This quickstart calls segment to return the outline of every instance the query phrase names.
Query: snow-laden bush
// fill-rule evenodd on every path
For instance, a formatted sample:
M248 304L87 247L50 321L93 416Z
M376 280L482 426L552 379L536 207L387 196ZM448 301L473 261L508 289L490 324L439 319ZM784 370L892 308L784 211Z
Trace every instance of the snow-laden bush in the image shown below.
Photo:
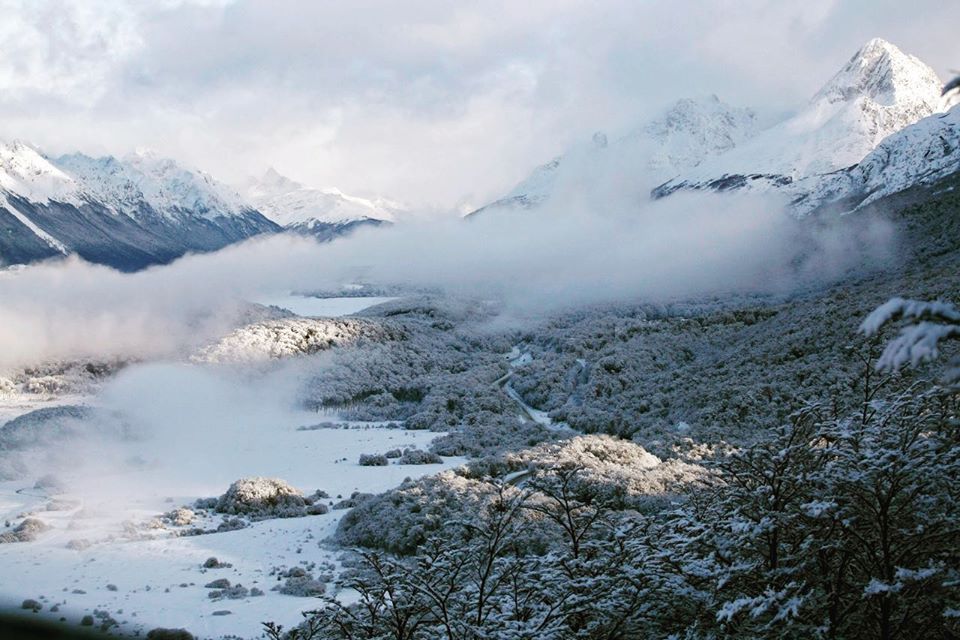
M69 438L92 433L95 429L89 422L95 415L95 411L89 407L73 405L46 407L33 410L7 422L0 428L0 448L9 449L23 449L41 446Z
M323 595L326 590L326 586L324 582L316 579L310 574L289 576L285 579L283 583L273 588L281 594L297 597L317 597Z
M6 543L29 542L36 540L40 534L51 529L51 527L39 519L28 517L11 530L11 531L0 533L0 544Z
M216 502L215 510L220 513L249 516L255 519L275 517L295 517L304 515L306 503L302 493L282 480L275 478L253 477L236 480Z
M126 360L93 361L83 360L54 361L37 364L11 371L6 371L0 378L0 394L16 395L21 394L52 396L71 394L86 394L95 391L105 379L110 378L130 363Z
M451 471L447 471L414 481L406 481L398 488L363 501L352 508L341 521L336 532L336 541L346 546L358 546L404 554L412 553L432 533L440 529L447 520L457 516L461 510L470 510L487 500L491 493L490 487L481 481L464 478Z
M379 454L360 454L358 464L361 466L385 466L389 464L389 462L386 456Z
M186 507L180 507L164 514L163 519L170 523L171 525L181 527L191 525L196 518L196 514L193 510Z
M898 337L888 343L876 366L882 370L897 370L906 365L915 367L924 362L928 362L939 357L942 346L948 341L960 339L960 310L952 304L941 301L916 301L895 297L876 309L861 323L860 330L867 336L876 335L885 325L901 319L906 321ZM960 358L954 357L948 363L943 375L944 381L949 384L960 381Z
M403 453L398 462L399 464L406 465L443 464L443 459L438 455L431 452L414 449L406 449Z
M487 504L496 493L496 485L490 479L511 484L530 493L533 501L538 500L559 481L564 482L571 496L590 496L590 501L612 509L639 508L655 511L680 493L710 481L710 474L702 467L674 459L661 461L635 443L606 436L584 436L557 443L546 443L533 448L474 461L464 467L415 480L406 481L399 487L360 503L342 519L335 536L340 544L378 549L408 555L448 521L455 521ZM528 519L538 520L541 516L530 512Z

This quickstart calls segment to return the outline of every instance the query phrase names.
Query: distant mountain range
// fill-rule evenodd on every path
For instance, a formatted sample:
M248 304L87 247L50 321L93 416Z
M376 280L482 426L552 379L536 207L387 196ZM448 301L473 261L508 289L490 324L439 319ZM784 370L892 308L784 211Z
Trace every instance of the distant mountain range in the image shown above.
M561 170L569 161L577 167L603 164L618 166L609 157L626 158L655 182L649 195L659 199L681 191L745 191L782 194L795 214L801 216L818 210L849 211L919 183L929 183L960 168L960 113L957 108L947 111L941 95L942 83L931 68L882 39L869 40L793 117L760 130L751 110L729 106L713 96L705 100L682 100L657 119L609 145L592 145L587 152L577 149L542 166L507 195L469 215L547 206L553 198L566 198ZM576 183L582 176L568 174L564 179Z
M308 189L271 171L262 180L250 183L248 199L201 171L193 170L149 152L138 152L119 159L111 156L95 158L80 153L49 158L23 142L0 144L0 266L26 263L70 254L123 270L137 270L153 264L165 263L187 253L210 251L258 235L291 231L327 240L346 233L361 225L383 224L392 220L392 212L402 210L396 203L374 202L348 196L338 191Z
M607 184L636 189L640 197L664 198L681 191L741 191L779 194L798 217L821 211L847 212L918 184L928 184L960 169L960 107L948 110L941 96L941 81L927 65L882 39L870 40L810 99L786 120L762 129L753 110L726 104L717 97L680 100L660 116L611 141L602 133L538 168L508 194L468 215L496 215L567 202L586 190ZM291 232L328 240L362 227L392 224L404 207L390 200L357 198L335 189L311 189L272 170L235 191L204 173L143 151L120 158L95 158L80 154L50 157L23 143L0 144L0 267L70 254L128 271L170 261L189 252L211 251L260 234Z
M249 202L271 219L289 230L323 239L332 238L364 225L376 226L394 223L396 214L405 210L401 204L384 199L371 200L348 195L335 188L318 189L310 188L281 175L271 168L260 179L249 181L244 189Z
M76 254L89 261L109 265L124 270L136 270L152 264L167 262L188 252L213 250L258 234L278 232L281 227L242 201L237 195L205 174L189 170L148 153L133 154L121 160L112 157L94 158L78 154L49 159L24 143L0 144L0 264L25 263L60 255Z

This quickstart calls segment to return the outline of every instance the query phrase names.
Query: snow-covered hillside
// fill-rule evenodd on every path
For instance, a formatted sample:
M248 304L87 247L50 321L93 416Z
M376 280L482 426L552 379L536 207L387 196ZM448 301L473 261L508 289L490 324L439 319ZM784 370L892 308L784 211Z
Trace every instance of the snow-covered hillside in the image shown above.
M21 196L33 202L47 203L51 200L77 204L81 202L79 185L72 177L51 163L36 150L21 141L15 141L11 143L0 143L0 189L9 194Z
M576 148L535 170L532 175L504 197L477 212L536 207L561 192L566 200L571 189L580 189L610 179L610 173L632 165L638 188L650 182L654 199L684 190L777 192L787 197L795 214L802 215L824 205L843 203L843 211L960 169L956 115L941 113L947 105L941 96L942 83L930 66L878 37L866 43L815 95L792 116L759 132L752 110L731 107L714 96L704 100L681 100L659 118L608 145L603 134L595 135L594 144Z
M359 224L378 224L395 222L395 214L403 209L402 205L382 198L372 200L348 195L335 188L310 188L280 174L271 168L260 178L246 184L245 193L250 202L273 221L289 230L321 236L335 235L337 230L345 231Z
M680 99L656 119L641 124L625 135L609 143L606 134L596 132L590 144L578 146L534 170L532 174L502 198L470 214L499 209L525 209L542 204L556 194L558 182L583 167L608 162L615 167L639 160L644 171L657 182L669 179L713 156L733 148L751 137L756 132L756 117L753 110L731 106L712 95L702 99Z
M929 184L960 170L960 105L945 113L934 114L889 136L859 163L844 170L799 181L789 189L795 196L791 207L800 215L823 207L830 207L846 212L865 206L882 198L917 185Z
M927 155L943 158L941 164L957 164L947 158L957 152L941 139L941 131L950 128L950 120L928 119L942 109L941 81L930 67L882 39L873 39L858 51L843 68L828 81L796 115L764 131L750 141L687 172L653 190L654 197L662 197L679 190L726 190L778 191L789 196L795 213L802 215L827 202L850 201L855 207L874 193L874 199L906 188L929 171Z
M205 173L188 169L169 159L161 157L149 150L139 150L120 159L110 156L95 158L79 153L61 156L52 161L56 166L73 177L85 195L119 214L137 217L146 205L162 215L172 218L183 212L189 212L208 218L223 216L240 215L253 209L244 202L238 194Z
M25 263L75 252L85 259L124 269L137 269L151 264L167 262L187 252L213 250L254 235L279 231L279 227L243 201L237 193L207 175L146 151L119 159L112 157L93 158L79 153L51 159L23 142L0 145L0 266Z

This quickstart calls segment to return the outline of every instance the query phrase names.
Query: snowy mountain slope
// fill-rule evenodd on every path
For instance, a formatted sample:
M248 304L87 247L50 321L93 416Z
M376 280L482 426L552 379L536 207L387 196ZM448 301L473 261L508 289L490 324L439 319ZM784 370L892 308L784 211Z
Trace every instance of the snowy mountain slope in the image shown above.
M326 239L346 232L360 225L377 225L395 222L395 214L403 209L402 205L382 198L371 200L348 195L335 188L320 189L307 187L280 174L271 168L259 179L251 181L245 189L248 200L273 221L289 230L312 235Z
M932 69L916 58L906 54L882 39L873 39L863 46L837 74L826 83L796 115L758 134L752 140L706 162L655 189L653 195L658 198L681 189L725 190L747 188L764 190L785 188L798 180L831 173L857 164L888 136L941 109L941 82Z
M852 211L914 186L930 184L960 170L960 104L945 113L932 115L889 136L857 165L831 174L811 177L794 184L790 190L795 196L791 207L800 215L819 209L826 208L843 211Z
M68 203L79 204L81 200L79 186L73 178L54 165L34 149L19 140L11 143L0 143L0 187L4 192L17 194L32 201L45 203L51 200Z
M87 196L118 213L137 218L144 204L168 218L176 218L180 211L209 218L240 215L253 209L239 195L203 172L186 169L172 160L163 158L150 151L138 151L120 160L111 156L96 158L77 153L53 159L54 164L75 179Z
M0 265L21 264L74 252L87 260L129 270L169 261L189 251L211 251L258 234L278 232L280 228L244 202L240 196L201 172L189 170L170 160L143 153L132 155L120 160L112 157L96 158L75 154L51 160L24 143L0 144L0 258Z
M583 166L594 166L606 161L615 166L629 166L636 162L657 182L668 179L714 155L722 153L750 138L756 131L756 117L753 111L728 105L714 95L701 99L680 99L659 117L643 124L609 144L604 133L595 133L591 144L574 147L561 156L537 168L530 176L502 198L467 215L473 215L482 211L501 209L525 209L542 204L558 191L558 183L565 175L579 172ZM576 180L582 176L568 176Z
M648 167L658 175L673 175L695 166L711 157L728 151L744 143L756 134L756 115L751 109L734 107L722 102L715 94L700 100L680 99L662 116L645 125L642 129L627 136L622 143L638 139L653 142Z

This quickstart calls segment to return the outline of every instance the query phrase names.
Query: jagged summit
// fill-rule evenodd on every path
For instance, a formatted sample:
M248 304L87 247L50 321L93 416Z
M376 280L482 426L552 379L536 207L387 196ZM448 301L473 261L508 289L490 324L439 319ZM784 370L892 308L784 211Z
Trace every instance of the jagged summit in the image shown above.
M87 196L115 211L136 218L142 214L144 204L165 217L172 218L188 213L209 218L239 215L252 209L237 193L204 172L187 168L150 150L139 149L120 159L110 156L96 158L80 153L65 155L53 160L56 165L75 178Z
M891 43L880 38L874 38L865 44L834 77L824 85L810 101L825 100L830 103L851 101L865 96L880 104L889 105L906 102L926 103L931 110L937 110L939 99L930 100L934 91L939 92L941 84L935 72L918 58L907 54Z
M677 101L660 117L645 125L642 132L644 136L655 143L649 164L650 169L672 175L695 166L707 158L728 151L756 134L756 115L752 109L730 106L714 94L702 99L683 98Z
M73 252L88 260L130 271L174 259L189 251L211 251L258 234L278 232L280 228L243 202L239 195L207 175L151 153L137 152L120 159L110 156L95 158L78 153L51 159L24 142L0 144L0 265L26 263Z
M278 224L293 230L312 232L316 230L326 232L331 225L340 226L364 222L381 223L394 221L396 212L402 210L402 205L383 199L374 200L347 195L335 188L311 188L280 174L270 167L260 179L249 180L244 189L247 198L261 211Z
M879 37L868 42L793 116L763 131L747 142L698 166L655 190L655 195L663 196L679 189L737 189L741 188L778 189L801 180L854 166L890 135L940 110L941 106L941 82L931 68Z
M247 188L247 196L252 199L256 199L297 190L302 189L303 185L279 173L273 167L269 167L263 175L258 179L249 181Z
M79 189L75 180L55 166L37 150L22 141L16 140L9 143L0 142L0 189L9 194L22 196L32 201L45 202L52 200L67 202L77 202Z

